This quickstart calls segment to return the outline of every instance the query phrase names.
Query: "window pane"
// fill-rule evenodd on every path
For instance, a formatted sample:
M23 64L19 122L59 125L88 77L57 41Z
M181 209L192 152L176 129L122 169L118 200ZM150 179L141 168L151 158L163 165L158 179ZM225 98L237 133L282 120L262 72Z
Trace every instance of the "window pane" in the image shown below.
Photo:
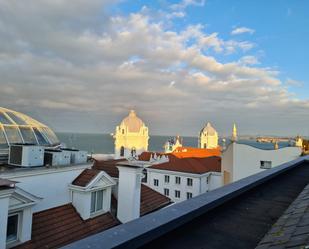
M15 115L14 113L10 112L6 112L6 113L16 124L21 125L27 125L27 124L24 119L20 118L20 117Z
M7 240L8 242L17 240L18 224L18 215L8 216L7 231Z
M41 131L48 139L52 144L58 144L59 142L59 141L57 137L54 132L49 129L50 128L44 127L40 129Z
M17 143L22 143L22 140L17 127L8 126L4 126L4 129L5 131L10 144Z
M0 123L5 124L12 124L12 122L2 113L0 113Z
M92 192L91 195L91 213L94 213L95 211L96 197L96 192Z
M37 142L35 138L34 134L30 127L19 127L23 138L25 143L30 143L37 144Z
M103 190L99 190L101 191L97 191L97 202L96 211L102 210L103 208Z
M49 143L46 139L39 131L37 128L33 128L35 134L38 140L39 144L44 146L49 145Z
M8 145L4 134L2 129L0 127L0 149L3 149L8 147Z

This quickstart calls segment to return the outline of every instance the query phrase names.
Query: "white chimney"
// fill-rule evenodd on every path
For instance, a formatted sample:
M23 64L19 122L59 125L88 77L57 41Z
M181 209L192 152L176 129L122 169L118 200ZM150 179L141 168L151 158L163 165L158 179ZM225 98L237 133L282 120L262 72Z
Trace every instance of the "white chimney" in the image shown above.
M125 223L140 217L140 209L141 187L141 180L143 176L142 172L143 166L138 164L138 162L122 162L117 164L117 168L119 169L118 196L117 218L123 223Z

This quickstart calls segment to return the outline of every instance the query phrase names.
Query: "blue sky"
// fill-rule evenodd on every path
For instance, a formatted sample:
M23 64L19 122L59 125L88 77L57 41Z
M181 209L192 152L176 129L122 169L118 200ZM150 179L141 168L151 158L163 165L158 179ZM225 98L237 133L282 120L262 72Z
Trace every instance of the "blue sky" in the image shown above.
M150 128L150 134L195 135L209 120L223 136L230 134L234 121L238 124L240 133L245 134L309 135L309 78L308 74L309 40L309 1L274 1L164 0L158 1L76 0L73 5L71 0L31 0L27 1L11 0L0 3L0 72L1 106L24 112L49 125L57 131L90 132L111 132L131 108L135 109Z
M218 32L221 37L225 39L231 38L231 30L237 27L249 27L255 31L251 36L246 33L237 36L239 40L246 39L256 44L250 54L258 57L261 62L261 67L271 67L280 70L280 78L283 82L289 79L294 79L302 83L302 87L289 85L289 89L296 94L300 98L305 99L309 99L309 82L308 65L309 51L308 47L309 41L309 1L302 0L298 1L284 0L269 1L265 0L254 1L240 0L236 1L220 0L209 0L205 1L195 1L201 3L202 6L198 6L191 5L186 8L186 18L175 19L171 28L179 32L184 26L202 24L206 26L205 31L209 33ZM126 1L114 7L113 11L116 13L129 14L133 12L138 12L145 6L153 10L162 10L169 11L169 5L179 3L179 1L139 1ZM234 60L242 54L233 54L224 56L216 55L223 62L228 62Z

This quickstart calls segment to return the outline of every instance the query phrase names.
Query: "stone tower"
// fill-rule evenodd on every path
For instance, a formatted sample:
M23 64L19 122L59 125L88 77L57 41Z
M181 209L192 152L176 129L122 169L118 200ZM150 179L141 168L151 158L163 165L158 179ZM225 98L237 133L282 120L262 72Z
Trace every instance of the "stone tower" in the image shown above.
M200 131L199 138L199 147L202 148L209 149L213 149L218 147L218 135L217 131L213 128L211 124L208 122L206 126Z
M118 127L117 125L114 136L115 142L115 158L124 158L135 157L143 152L148 150L148 143L149 137L148 132L148 128L141 119L137 116L135 111L131 110L128 116L122 120L122 121Z

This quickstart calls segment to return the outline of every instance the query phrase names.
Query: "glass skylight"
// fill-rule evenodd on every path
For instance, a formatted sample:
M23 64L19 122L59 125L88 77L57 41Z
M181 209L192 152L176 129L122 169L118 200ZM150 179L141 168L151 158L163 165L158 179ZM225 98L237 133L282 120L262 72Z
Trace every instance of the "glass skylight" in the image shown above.
M24 114L0 107L0 149L8 148L10 144L20 143L33 144L52 147L51 146L59 145L60 143L56 135L50 128L43 124L35 120Z

